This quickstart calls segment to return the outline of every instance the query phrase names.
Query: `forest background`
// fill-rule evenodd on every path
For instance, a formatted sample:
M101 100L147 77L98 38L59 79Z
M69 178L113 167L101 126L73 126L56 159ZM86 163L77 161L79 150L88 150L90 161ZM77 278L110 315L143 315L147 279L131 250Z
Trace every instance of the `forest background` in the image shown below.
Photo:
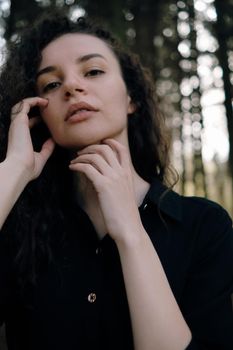
M39 14L50 9L61 8L71 16L74 20L81 16L89 16L95 18L104 23L127 45L135 52L139 54L144 64L151 69L154 78L156 90L169 127L171 131L172 143L172 161L181 178L175 188L180 194L204 196L221 204L233 215L233 107L232 103L233 87L233 0L95 0L0 0L0 60L4 61L4 48L9 40L14 40L18 32L24 27L30 26Z
M232 102L233 92L233 0L98 0L0 0L0 65L4 64L4 51L8 41L17 39L17 34L23 27L29 27L40 14L54 8L61 8L75 20L81 16L89 16L97 19L106 25L128 46L135 52L139 54L144 65L151 69L162 109L171 132L172 146L172 162L179 174L180 178L175 188L180 194L203 196L219 203L225 207L233 218L233 106ZM0 350L6 350L5 339L0 337Z

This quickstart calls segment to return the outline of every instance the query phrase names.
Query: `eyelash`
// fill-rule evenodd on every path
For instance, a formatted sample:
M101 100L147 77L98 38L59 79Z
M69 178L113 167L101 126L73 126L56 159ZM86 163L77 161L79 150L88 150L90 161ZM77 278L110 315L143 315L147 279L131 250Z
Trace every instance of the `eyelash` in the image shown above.
M92 69L90 70L86 73L85 73L84 77L93 77L106 73L103 70L99 69ZM59 85L60 87L61 83L62 82L58 82L54 81L55 82L48 83L43 89L43 93L46 93L54 89Z
M95 68L97 69L92 69L85 74L85 76L95 76L100 75L105 73L103 70L99 69Z
M59 85L62 83L58 82L50 82L52 83L48 83L43 89L43 93L45 93L56 88L58 84Z

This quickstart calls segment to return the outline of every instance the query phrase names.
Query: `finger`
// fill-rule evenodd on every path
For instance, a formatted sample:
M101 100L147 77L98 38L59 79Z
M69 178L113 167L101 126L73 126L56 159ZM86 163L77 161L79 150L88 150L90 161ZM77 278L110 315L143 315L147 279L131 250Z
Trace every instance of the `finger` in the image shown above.
M87 178L91 181L95 189L97 189L97 188L102 181L103 175L94 167L90 164L86 163L78 163L74 164L70 164L69 166L70 170L75 171L81 172L81 173L85 174Z
M97 154L101 155L110 166L113 167L119 166L119 162L116 154L111 147L106 144L101 144L99 145L91 145L82 150L78 152L78 155L89 154Z
M14 106L13 107L11 111L11 120L14 120L17 116L22 115L28 114L31 108L37 106L46 107L48 103L48 100L40 97L32 97L30 98L26 98L19 102Z
M92 165L97 170L103 175L108 175L111 173L112 169L111 167L101 155L94 153L96 154L92 154L88 153L90 154L84 154L77 157L76 159L72 160L70 164L74 164L83 163Z
M20 101L15 105L12 107L11 112L11 119L13 119L15 115L16 115L21 112L23 107L24 101L22 100Z
M120 163L122 166L123 167L128 167L130 163L130 156L128 152L127 148L117 141L113 139L106 139L102 141L104 142L102 143L109 145L116 153Z
M55 143L53 139L51 138L49 138L43 145L41 150L40 153L40 154L45 161L46 162L51 155L55 147Z

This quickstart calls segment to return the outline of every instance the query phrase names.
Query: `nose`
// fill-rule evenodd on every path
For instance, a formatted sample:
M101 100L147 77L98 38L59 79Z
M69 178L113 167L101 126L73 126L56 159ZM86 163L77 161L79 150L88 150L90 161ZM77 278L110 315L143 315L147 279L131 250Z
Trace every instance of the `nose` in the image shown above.
M72 77L72 78L63 83L64 90L64 94L65 98L68 98L73 96L77 94L78 93L86 93L86 88L85 84L82 79L80 79Z

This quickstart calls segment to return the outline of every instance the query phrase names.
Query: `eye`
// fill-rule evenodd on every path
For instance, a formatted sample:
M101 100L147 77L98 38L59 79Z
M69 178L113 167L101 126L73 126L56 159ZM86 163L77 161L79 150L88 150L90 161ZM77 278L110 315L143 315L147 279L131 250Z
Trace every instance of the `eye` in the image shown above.
M92 69L88 71L85 75L87 77L92 77L106 73L102 70L100 69Z
M42 89L43 93L44 93L48 92L60 86L62 84L59 82L52 82L50 83L49 83L43 87L43 91Z

